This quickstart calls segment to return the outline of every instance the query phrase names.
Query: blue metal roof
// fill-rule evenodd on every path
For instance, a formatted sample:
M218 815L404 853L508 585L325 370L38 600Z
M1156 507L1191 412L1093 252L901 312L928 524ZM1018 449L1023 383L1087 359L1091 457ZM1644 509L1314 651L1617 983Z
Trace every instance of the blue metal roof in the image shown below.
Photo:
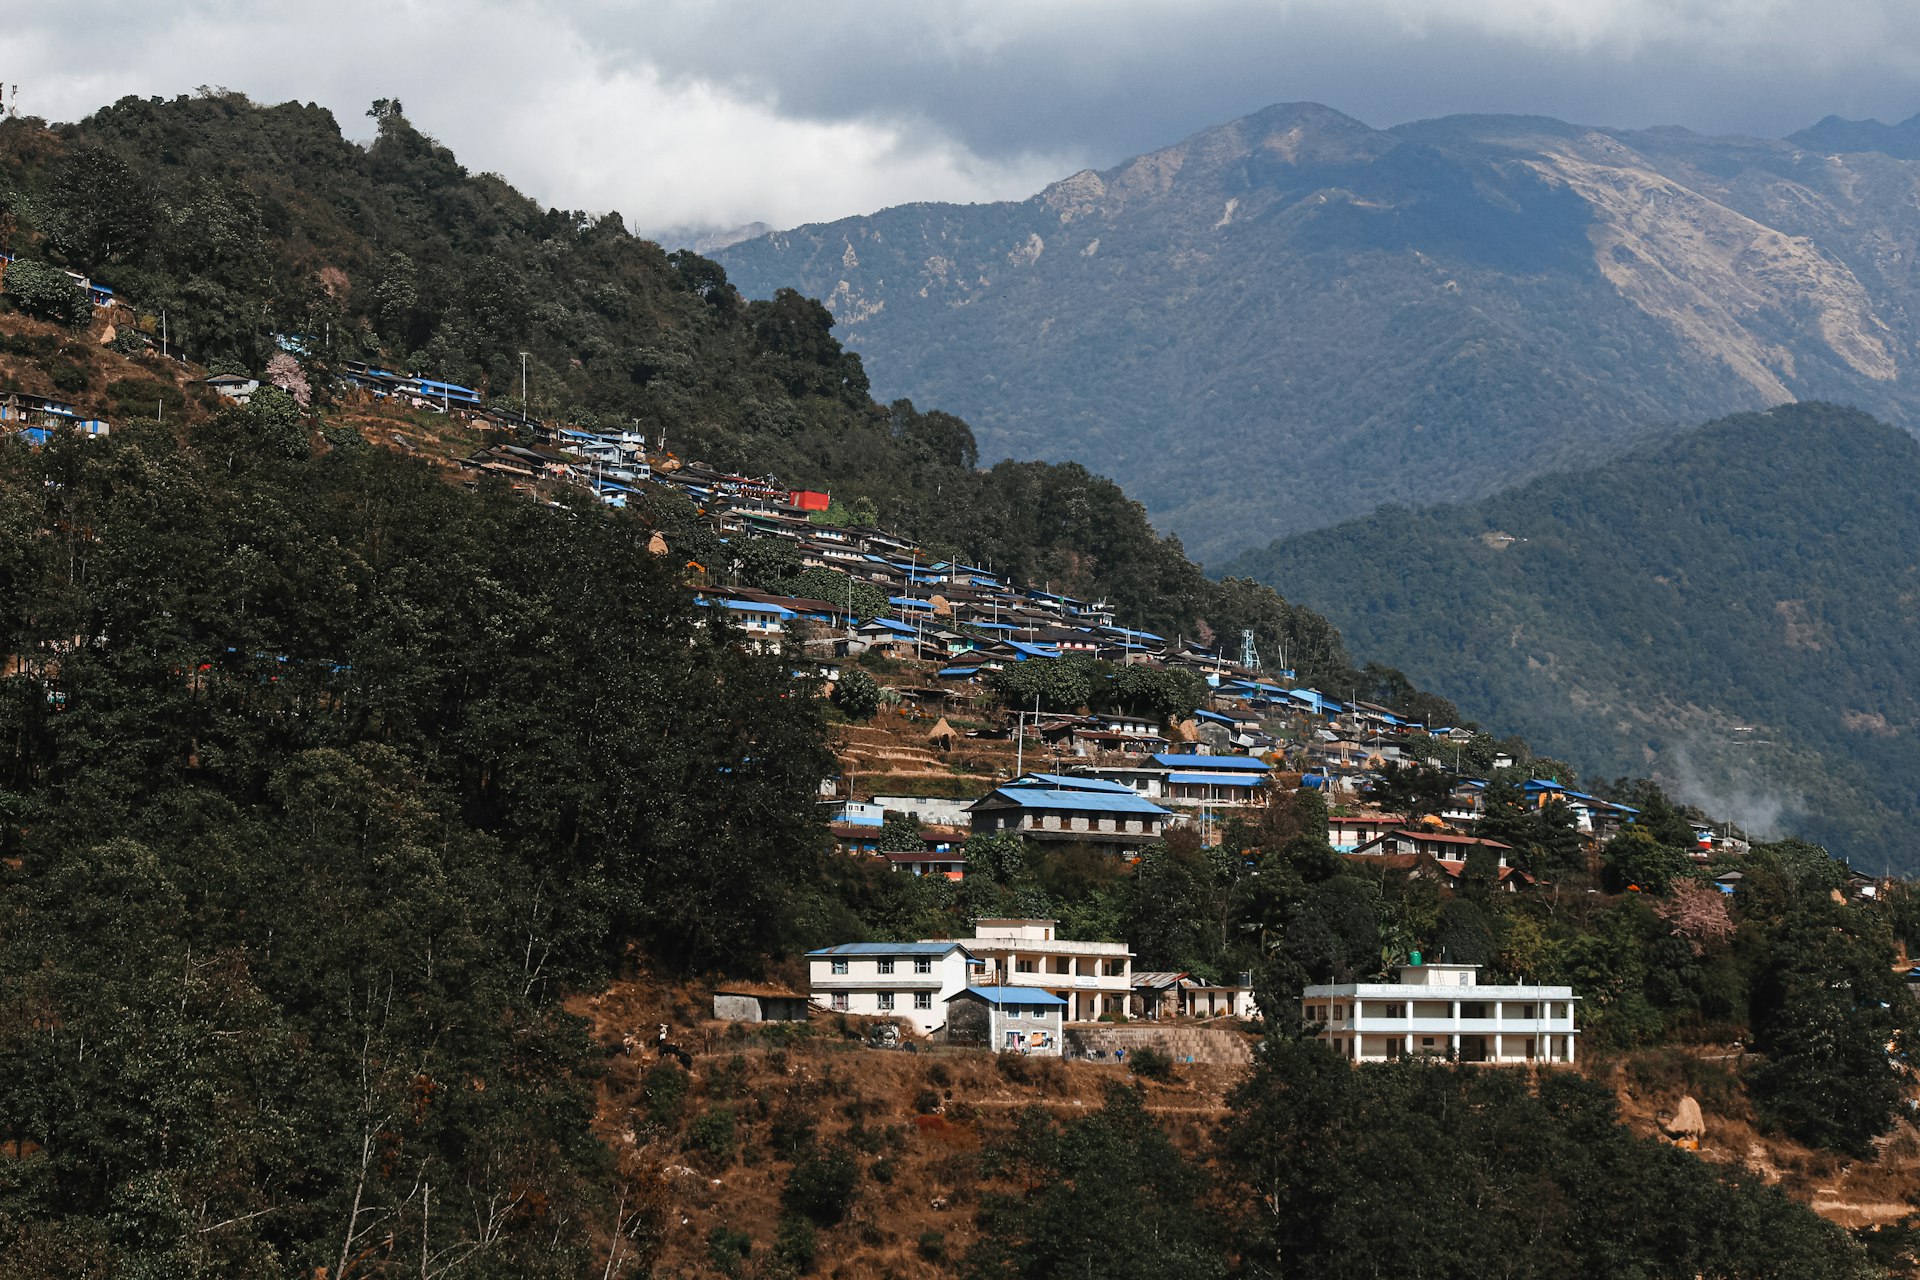
M940 678L960 678L972 676L982 669L978 666L954 666L941 669L936 673Z
M1133 789L1122 783L1089 777L1032 773L1005 785L1011 786L1032 785L1024 780L1030 778L1053 789L1110 792L1133 794Z
M1169 781L1178 784L1211 785L1226 787L1247 788L1257 787L1264 780L1261 776L1250 774L1215 772L1176 772L1169 774Z
M1038 787L1007 785L996 789L976 804L998 797L1025 808L1169 816L1168 811L1136 795L1101 791L1061 790Z
M904 636L912 636L917 634L915 628L908 624L887 618L875 618L862 625L878 626Z
M1003 642L1012 648L1024 659L1031 657L1059 658L1062 652L1055 646L1030 643L1009 639Z
M738 612L774 614L784 618L790 618L796 616L792 611L776 605L731 599L725 599L719 602L727 609Z
M965 950L964 944L957 940L922 942L862 942L841 944L807 952L808 957L929 955L942 956L956 949Z
M1269 765L1264 761L1253 757L1158 753L1152 757L1155 762L1165 767L1176 769L1220 770L1246 772L1250 770L1262 773L1269 772Z
M1035 988L1017 987L984 987L968 986L964 993L977 996L992 1004L1000 1006L1064 1007L1068 1004L1066 1000L1049 992Z

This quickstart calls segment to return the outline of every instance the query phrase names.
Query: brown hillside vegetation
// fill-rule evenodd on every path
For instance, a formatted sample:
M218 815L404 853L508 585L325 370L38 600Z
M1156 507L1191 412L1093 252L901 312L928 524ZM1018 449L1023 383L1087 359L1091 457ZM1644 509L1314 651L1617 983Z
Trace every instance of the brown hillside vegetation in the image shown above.
M1106 1086L1133 1078L1119 1065L1002 1056L921 1044L912 1052L865 1047L862 1020L816 1014L805 1027L733 1025L712 1020L707 986L640 978L570 1002L609 1056L598 1089L597 1133L609 1147L638 1216L628 1232L635 1245L658 1247L653 1274L665 1278L715 1275L710 1239L718 1232L739 1232L753 1241L753 1259L772 1250L779 1230L782 1187L805 1131L824 1149L843 1144L860 1168L857 1194L843 1225L822 1233L815 1274L845 1280L950 1276L950 1261L974 1243L978 1197L995 1186L981 1153L1013 1135L1017 1115L1032 1105L1078 1115L1099 1108ZM1226 1111L1223 1098L1243 1068L1182 1063L1169 1084L1144 1082L1146 1105L1182 1149L1199 1152ZM694 1061L678 1107L668 1099L678 1067L655 1056L654 1043L661 1021ZM726 1124L731 1119L730 1142L714 1137Z
M617 1251L613 1275L652 1250L657 1277L715 1275L712 1239L729 1231L753 1243L741 1275L772 1253L779 1235L782 1187L807 1131L822 1148L846 1147L861 1170L856 1194L844 1224L820 1234L815 1274L839 1280L946 1276L975 1238L980 1195L1003 1189L983 1153L1014 1138L1017 1117L1031 1106L1066 1115L1091 1114L1114 1082L1136 1082L1179 1150L1206 1160L1242 1066L1181 1064L1171 1084L1139 1081L1115 1064L999 1056L921 1043L911 1052L867 1047L863 1020L816 1013L805 1026L749 1026L713 1020L709 984L657 980L643 974L569 1003L608 1057L598 1086L596 1132L612 1153L634 1216ZM1869 1161L1849 1161L1758 1130L1736 1074L1737 1054L1700 1046L1597 1056L1582 1069L1617 1092L1626 1124L1641 1137L1658 1140L1684 1095L1697 1098L1706 1119L1701 1159L1751 1169L1838 1225L1877 1230L1909 1216L1920 1187L1920 1132L1903 1121ZM686 1074L654 1053L660 1023L694 1061Z

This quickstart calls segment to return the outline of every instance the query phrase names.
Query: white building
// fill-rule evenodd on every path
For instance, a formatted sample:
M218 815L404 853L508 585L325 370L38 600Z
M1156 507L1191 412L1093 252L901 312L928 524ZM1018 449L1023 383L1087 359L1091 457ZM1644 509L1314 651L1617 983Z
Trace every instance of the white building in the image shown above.
M1106 1014L1127 1015L1132 989L1131 952L1125 944L1063 940L1056 937L1056 921L1047 919L984 919L976 922L976 936L966 946L986 964L977 985L1040 988L1066 1000L1066 1018L1072 1021L1094 1021Z
M1355 1061L1382 1061L1408 1056L1450 1057L1463 1062L1508 1063L1573 1063L1575 1056L1574 994L1569 986L1479 985L1477 965L1415 963L1398 967L1398 983L1358 983L1307 986L1302 995L1304 1020L1339 1055Z
M923 1034L930 1034L945 1024L947 998L967 987L980 966L963 943L954 940L905 943L887 942L846 943L809 952L809 997L814 1006L831 1011L879 1017L894 1017L910 1022Z

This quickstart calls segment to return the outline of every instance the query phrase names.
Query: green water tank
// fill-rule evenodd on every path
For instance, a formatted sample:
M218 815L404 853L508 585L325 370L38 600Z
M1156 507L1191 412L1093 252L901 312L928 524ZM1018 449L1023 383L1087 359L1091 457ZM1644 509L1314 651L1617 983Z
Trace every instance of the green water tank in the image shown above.
M1414 951L1410 953L1410 965L1418 966L1423 963L1422 953L1418 951Z

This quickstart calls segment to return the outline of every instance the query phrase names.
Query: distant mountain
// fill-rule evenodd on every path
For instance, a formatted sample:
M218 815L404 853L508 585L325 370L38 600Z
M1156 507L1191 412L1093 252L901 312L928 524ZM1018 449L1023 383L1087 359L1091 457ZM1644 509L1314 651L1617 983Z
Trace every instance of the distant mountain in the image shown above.
M1808 403L1724 420L1585 472L1550 476L1478 502L1417 511L1388 507L1364 519L1287 539L1241 559L1237 568L1328 614L1353 645L1596 775L1653 773L1709 810L1818 839L1867 870L1920 867L1920 499L1920 442L1855 411Z
M1668 425L1813 397L1853 403L1905 428L1920 422L1919 340L1920 164L1827 141L1833 121L1798 142L1707 138L1676 129L1613 133L1535 117L1458 117L1378 130L1320 105L1268 109L1107 170L1076 173L1025 201L977 205L916 204L749 240L717 252L735 284L756 297L788 284L826 300L881 395L937 402L971 421L987 458L1009 455L1085 459L1122 481L1161 523L1211 562L1284 533L1327 525L1391 500L1416 504L1481 496L1531 475L1608 456Z
M1833 153L1877 152L1895 158L1910 160L1920 159L1920 114L1895 125L1888 125L1874 119L1855 121L1830 115L1814 126L1789 136L1788 141L1802 147Z
M669 250L685 249L707 257L741 242L771 233L775 229L769 224L758 220L737 227L663 236L659 239L662 247Z

